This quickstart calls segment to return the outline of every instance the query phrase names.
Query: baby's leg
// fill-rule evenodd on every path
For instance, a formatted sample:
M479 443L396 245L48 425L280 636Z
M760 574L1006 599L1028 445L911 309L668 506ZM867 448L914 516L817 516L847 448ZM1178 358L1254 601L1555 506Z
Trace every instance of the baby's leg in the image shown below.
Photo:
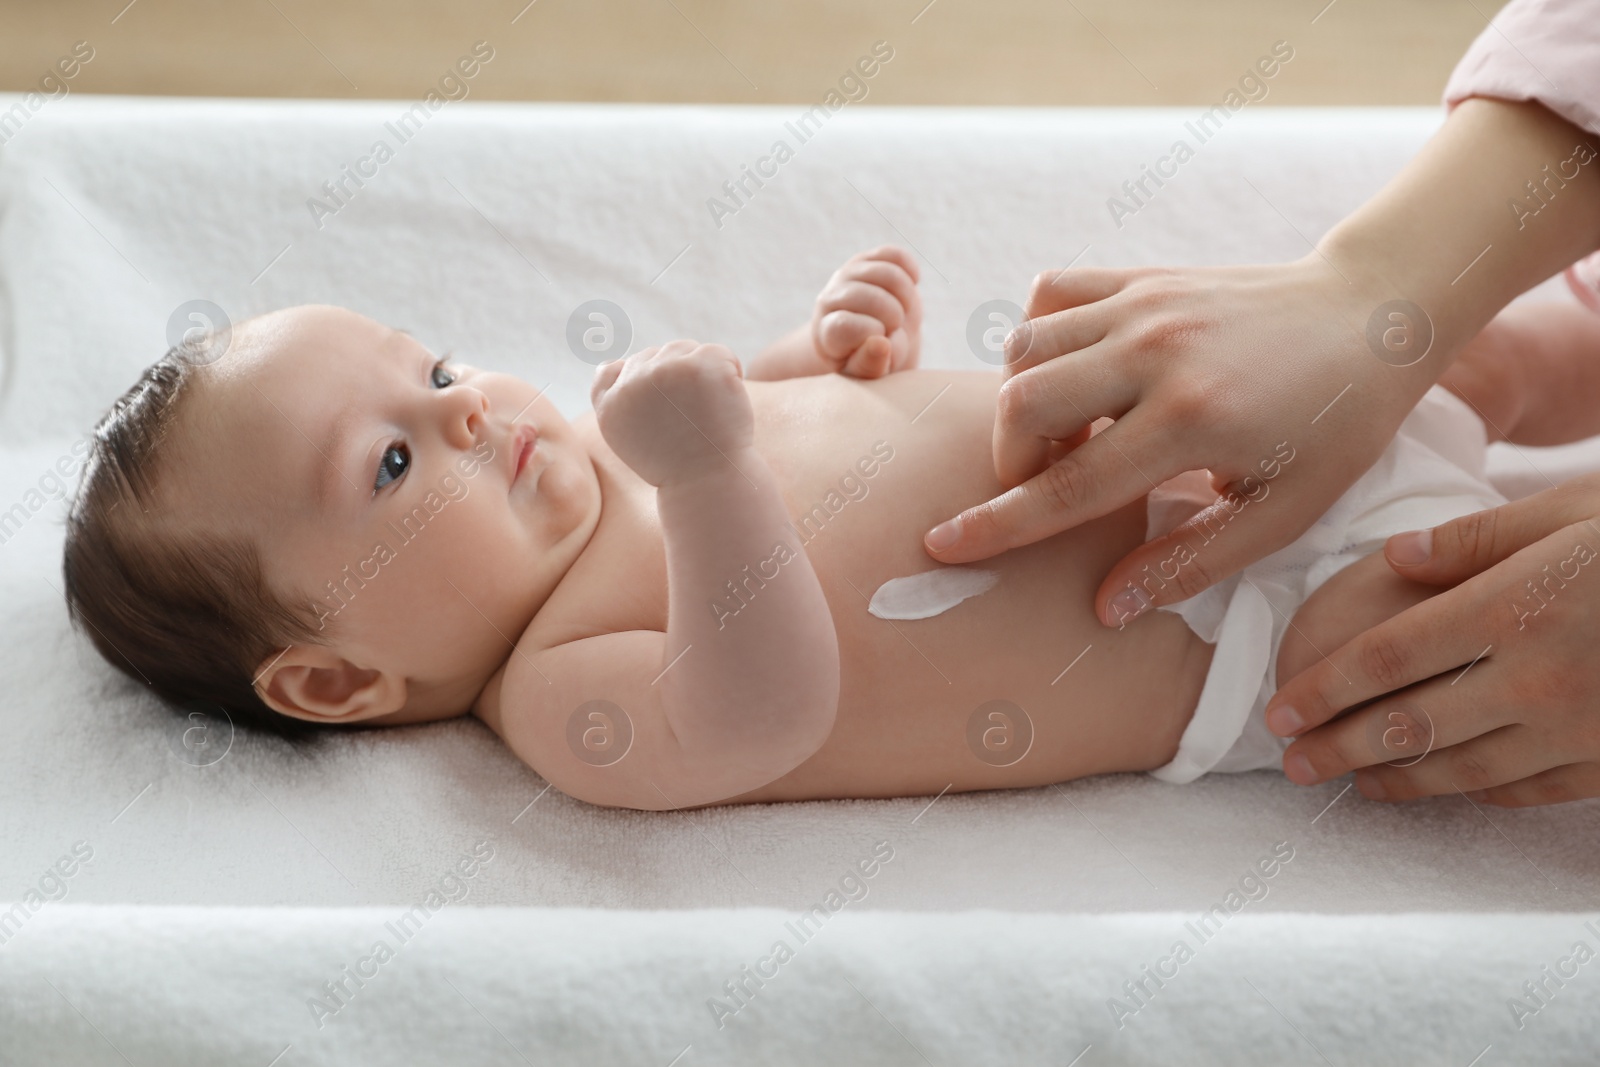
M1300 606L1280 644L1275 683L1278 687L1363 632L1442 591L1440 587L1410 581L1393 572L1380 550L1344 568L1323 584Z

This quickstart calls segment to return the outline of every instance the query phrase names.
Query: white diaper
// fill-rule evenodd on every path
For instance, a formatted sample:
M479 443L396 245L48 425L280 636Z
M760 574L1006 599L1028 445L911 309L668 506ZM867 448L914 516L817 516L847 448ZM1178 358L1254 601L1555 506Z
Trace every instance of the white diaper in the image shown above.
M1197 707L1171 762L1149 773L1164 781L1186 784L1208 771L1232 772L1279 767L1288 740L1273 735L1264 724L1264 708L1274 690L1278 649L1291 616L1312 593L1341 569L1381 548L1387 537L1402 531L1432 527L1456 517L1506 503L1484 474L1487 440L1479 416L1458 397L1435 385L1419 402L1375 464L1300 539L1187 601L1160 608L1180 615L1197 635L1216 647ZM1198 471L1167 482L1149 495L1147 539L1165 533L1215 500L1208 478ZM1267 496L1246 504L1244 508L1271 507L1269 480ZM1278 474L1294 476L1293 460Z

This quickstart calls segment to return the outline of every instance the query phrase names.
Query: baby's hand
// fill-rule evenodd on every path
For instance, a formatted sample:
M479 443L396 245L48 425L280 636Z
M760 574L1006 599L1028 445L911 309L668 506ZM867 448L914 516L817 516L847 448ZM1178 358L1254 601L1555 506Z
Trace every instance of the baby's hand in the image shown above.
M856 254L836 271L818 297L812 321L812 337L816 350L837 373L860 378L875 378L917 366L922 310L917 284L919 272L913 257L903 249L891 245Z
M731 463L734 455L753 444L753 415L738 359L724 346L680 339L598 367L590 394L601 433L614 452L647 482L656 486L687 481Z

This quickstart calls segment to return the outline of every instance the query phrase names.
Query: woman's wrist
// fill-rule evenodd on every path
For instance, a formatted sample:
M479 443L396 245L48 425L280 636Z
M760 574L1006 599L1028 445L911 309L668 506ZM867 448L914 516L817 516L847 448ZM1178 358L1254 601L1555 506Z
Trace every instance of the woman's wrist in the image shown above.
M1466 287L1460 275L1484 264L1473 264L1471 255L1456 264L1456 242L1431 241L1408 226L1402 229L1389 224L1390 207L1359 210L1329 232L1316 249L1346 280L1355 316L1365 315L1353 324L1360 331L1374 357L1405 373L1402 377L1420 382L1419 394L1447 369L1456 352L1481 331L1503 304L1486 299L1479 286Z
M1448 365L1448 357L1440 357L1428 315L1402 297L1370 260L1345 247L1330 249L1321 246L1290 266L1301 276L1300 286L1310 292L1314 305L1326 310L1331 326L1325 350L1338 365L1329 373L1340 374L1351 389L1349 397L1374 412L1381 411L1372 428L1391 434Z
M1571 157L1581 142L1598 140L1537 104L1470 98L1453 111L1444 126L1385 188L1325 236L1317 248L1377 308L1393 300L1409 301L1424 313L1438 359L1419 363L1419 372L1436 379L1457 350L1471 340L1512 299L1600 245L1600 163L1568 166L1568 177L1541 187L1548 199L1536 198L1529 188Z

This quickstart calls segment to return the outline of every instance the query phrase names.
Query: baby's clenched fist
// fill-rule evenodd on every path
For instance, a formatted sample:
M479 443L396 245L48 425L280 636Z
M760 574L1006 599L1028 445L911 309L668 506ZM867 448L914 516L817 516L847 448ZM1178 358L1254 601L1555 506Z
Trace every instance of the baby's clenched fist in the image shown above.
M911 254L896 246L884 246L856 254L834 273L818 297L812 321L812 337L816 350L837 373L860 378L875 378L916 366L919 354L922 307L917 285L919 270Z
M734 454L753 445L754 418L737 357L725 346L678 340L599 366L590 392L600 431L611 449L646 481L656 487L691 480L718 468L728 468Z

